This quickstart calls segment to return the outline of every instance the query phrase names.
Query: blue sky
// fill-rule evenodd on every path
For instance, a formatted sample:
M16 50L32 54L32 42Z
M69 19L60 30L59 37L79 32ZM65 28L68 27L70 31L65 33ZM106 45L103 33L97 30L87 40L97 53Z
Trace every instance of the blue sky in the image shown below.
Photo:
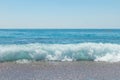
M120 0L0 0L0 28L120 28Z

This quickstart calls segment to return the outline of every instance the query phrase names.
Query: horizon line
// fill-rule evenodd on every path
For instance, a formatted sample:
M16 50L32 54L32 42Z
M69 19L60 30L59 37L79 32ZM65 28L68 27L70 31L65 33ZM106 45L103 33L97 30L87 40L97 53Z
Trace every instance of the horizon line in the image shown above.
M120 29L120 28L0 28L1 29Z

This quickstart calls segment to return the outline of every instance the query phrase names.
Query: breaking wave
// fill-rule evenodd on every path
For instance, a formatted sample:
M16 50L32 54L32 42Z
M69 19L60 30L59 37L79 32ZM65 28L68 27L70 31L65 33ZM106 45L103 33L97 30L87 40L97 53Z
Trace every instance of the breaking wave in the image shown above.
M13 44L7 45L0 45L0 60L1 62L8 61L30 61L37 61L41 60L50 61L77 61L81 60L94 61L99 61L112 62L116 62L120 61L120 46L119 44L103 43L87 43L71 44L45 44L36 43L32 44L21 44L17 45Z

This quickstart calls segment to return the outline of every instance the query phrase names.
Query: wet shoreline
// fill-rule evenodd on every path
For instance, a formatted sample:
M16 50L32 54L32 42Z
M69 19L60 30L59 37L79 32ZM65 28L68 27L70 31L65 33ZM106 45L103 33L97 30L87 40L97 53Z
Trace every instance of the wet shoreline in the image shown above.
M85 61L66 62L51 62L45 61L47 62L41 61L40 62L24 63L23 64L14 62L8 62L0 63L0 79L3 80L119 80L120 78L120 62L114 63L101 62Z

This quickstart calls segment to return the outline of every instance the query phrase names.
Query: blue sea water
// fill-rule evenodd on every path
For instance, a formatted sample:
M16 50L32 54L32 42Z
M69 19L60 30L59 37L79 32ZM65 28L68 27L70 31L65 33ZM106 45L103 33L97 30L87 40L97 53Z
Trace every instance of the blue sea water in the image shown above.
M116 62L120 61L120 29L0 29L0 61L37 61L41 60L50 61L73 61L84 60L101 61L112 62Z

